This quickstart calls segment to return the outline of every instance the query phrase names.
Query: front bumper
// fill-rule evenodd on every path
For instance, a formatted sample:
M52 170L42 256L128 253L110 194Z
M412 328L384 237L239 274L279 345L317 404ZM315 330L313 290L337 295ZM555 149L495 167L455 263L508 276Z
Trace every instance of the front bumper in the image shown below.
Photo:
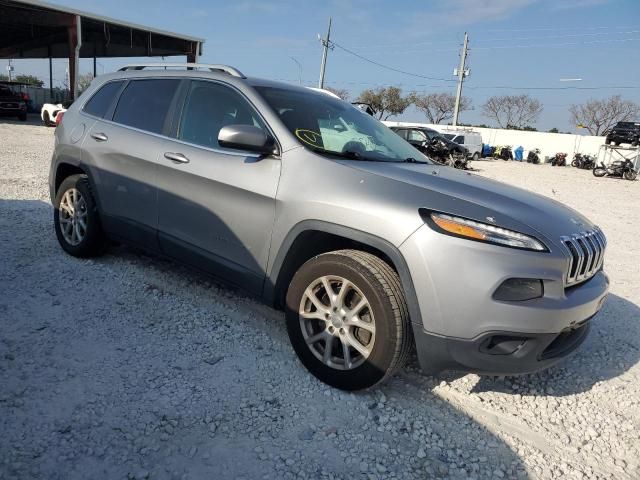
M575 351L585 340L589 332L591 319L588 319L578 325L568 328L562 332L554 333L488 332L470 340L439 336L427 333L417 324L413 324L419 362L424 373L436 374L446 370L458 370L486 375L514 375L532 373L549 367L557 363Z
M589 322L600 309L608 292L609 281L602 269L585 282L566 288L564 280L569 263L566 252L552 246L550 252L532 252L485 244L439 234L425 226L413 234L400 248L408 264L417 297L421 318L412 320L418 355L422 369L428 374L450 369L490 374L516 374L532 372L549 367L575 350L585 339L589 330ZM498 301L493 298L493 293L507 278L530 278L543 280L544 293L541 298L519 302Z

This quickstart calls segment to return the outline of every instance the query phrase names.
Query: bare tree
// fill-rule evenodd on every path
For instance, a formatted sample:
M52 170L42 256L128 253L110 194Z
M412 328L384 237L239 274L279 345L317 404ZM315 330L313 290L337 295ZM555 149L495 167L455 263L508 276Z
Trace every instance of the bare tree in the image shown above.
M78 94L80 94L89 87L94 78L93 74L89 73L85 73L87 74L82 74L78 76Z
M488 117L496 121L499 127L506 128L513 126L521 129L531 123L535 123L543 109L541 102L527 95L504 96L496 96L490 97L482 107L483 114Z
M350 95L349 91L345 89L341 89L329 87L324 87L324 89L336 95L343 100L348 100Z
M611 129L617 122L634 120L640 113L640 106L632 101L624 100L618 95L601 100L590 100L586 103L581 105L573 105L569 108L572 123L576 125L581 125L585 127L591 135L600 135Z
M391 86L384 88L383 87L373 90L366 90L361 93L356 101L365 103L371 106L375 116L379 119L387 120L390 116L402 114L411 103L410 97L403 97L401 88Z
M455 96L449 93L443 93L419 94L414 92L410 95L411 101L417 108L425 114L430 123L435 124L439 124L445 121L453 118L455 103ZM460 107L460 111L470 110L472 105L471 100L467 97L461 97Z

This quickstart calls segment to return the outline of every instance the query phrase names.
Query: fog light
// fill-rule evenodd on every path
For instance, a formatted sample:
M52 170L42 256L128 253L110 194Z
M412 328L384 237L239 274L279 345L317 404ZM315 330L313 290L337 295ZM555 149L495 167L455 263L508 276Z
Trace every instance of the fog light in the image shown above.
M512 278L504 281L493 294L493 299L501 301L509 301L513 302L518 301L524 301L542 297L544 293L543 280L538 279Z

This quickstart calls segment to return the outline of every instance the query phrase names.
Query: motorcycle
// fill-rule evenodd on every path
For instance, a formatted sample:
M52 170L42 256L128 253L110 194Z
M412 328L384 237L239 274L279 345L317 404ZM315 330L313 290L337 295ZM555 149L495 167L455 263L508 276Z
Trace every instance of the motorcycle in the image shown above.
M600 177L608 176L622 178L632 181L637 178L638 172L634 169L634 165L632 161L627 159L628 160L619 160L613 162L608 166L601 162L600 166L593 167L593 176Z
M551 162L552 167L553 166L565 166L566 164L567 153L556 153Z
M494 157L500 159L507 161L508 160L513 160L513 153L511 149L511 146L507 145L505 146L498 146L495 148Z
M579 153L575 153L571 166L581 169L592 169L596 166L595 157L588 155L583 155Z
M537 148L529 151L526 159L527 163L539 164L540 162L539 153L540 155L540 149Z

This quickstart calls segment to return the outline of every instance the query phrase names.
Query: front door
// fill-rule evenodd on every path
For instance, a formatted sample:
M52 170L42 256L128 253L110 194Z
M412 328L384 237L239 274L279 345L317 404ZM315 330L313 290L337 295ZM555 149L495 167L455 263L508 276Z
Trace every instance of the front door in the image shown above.
M254 125L267 130L265 123L243 95L229 86L214 81L192 80L187 90L174 142L167 139L162 161L158 170L158 224L161 247L168 254L176 256L256 293L260 293L265 275L275 211L275 200L280 173L280 158L219 147L217 139L220 129L224 126L237 124Z

